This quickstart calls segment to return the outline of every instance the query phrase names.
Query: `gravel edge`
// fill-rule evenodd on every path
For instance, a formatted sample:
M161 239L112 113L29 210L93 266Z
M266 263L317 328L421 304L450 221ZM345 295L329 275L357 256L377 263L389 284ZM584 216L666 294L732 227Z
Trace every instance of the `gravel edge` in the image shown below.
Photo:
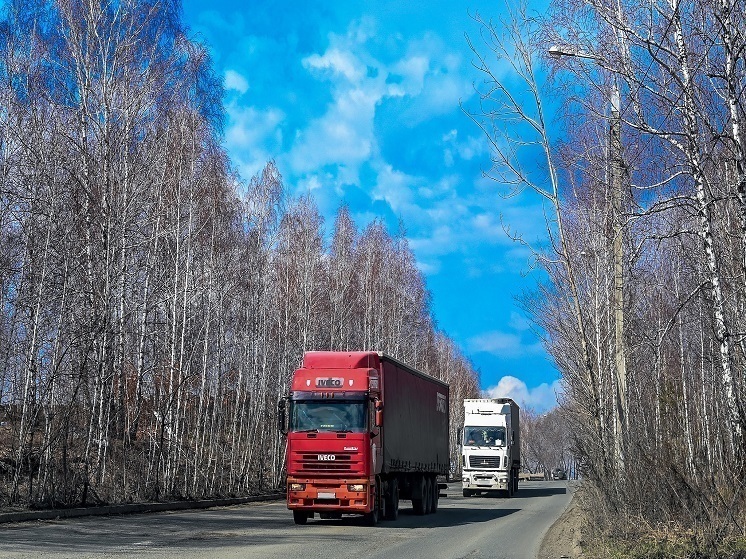
M581 528L583 516L578 499L575 494L577 487L571 487L568 483L568 490L573 493L572 498L563 512L547 531L541 543L537 559L579 559L582 555L581 540Z
M12 512L0 513L0 524L38 520L49 520L93 516L132 514L197 509L236 505L255 502L280 500L285 498L285 493L273 493L246 497L202 500L192 500L168 502L140 503L64 509L51 509L34 511Z

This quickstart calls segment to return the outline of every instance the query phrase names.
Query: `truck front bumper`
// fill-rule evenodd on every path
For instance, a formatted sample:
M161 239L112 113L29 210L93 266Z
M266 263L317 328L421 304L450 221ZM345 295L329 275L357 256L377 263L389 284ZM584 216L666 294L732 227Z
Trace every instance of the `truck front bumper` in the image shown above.
M333 512L355 514L363 514L371 512L376 482L360 478L337 480L315 480L287 477L287 509L311 512Z
M509 472L505 471L463 471L462 478L462 488L474 491L505 490L509 490Z

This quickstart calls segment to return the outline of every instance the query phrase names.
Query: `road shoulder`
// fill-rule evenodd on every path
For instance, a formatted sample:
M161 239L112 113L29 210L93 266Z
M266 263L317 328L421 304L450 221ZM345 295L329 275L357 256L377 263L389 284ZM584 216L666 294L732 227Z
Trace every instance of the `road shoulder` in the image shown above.
M581 557L582 549L581 527L583 520L583 516L578 499L574 496L565 510L549 529L542 541L537 559L559 559L563 558L576 559ZM574 488L568 487L568 491L574 492Z
M88 516L100 516L130 514L136 514L209 508L239 505L253 502L277 500L284 498L285 493L272 493L248 497L216 499L142 503L111 505L92 507L60 509L52 509L24 511L0 512L0 524L12 523L39 520L50 520Z

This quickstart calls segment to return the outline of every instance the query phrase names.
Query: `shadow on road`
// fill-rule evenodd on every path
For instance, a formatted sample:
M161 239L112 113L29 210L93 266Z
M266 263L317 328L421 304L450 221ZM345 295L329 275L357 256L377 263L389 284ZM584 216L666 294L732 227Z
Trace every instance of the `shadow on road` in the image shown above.
M558 487L532 486L529 484L522 484L519 489L519 491L515 494L513 498L525 498L544 497L563 494L567 494L567 488L564 486Z
M304 544L310 537L315 541L334 543L358 542L361 533L378 530L449 527L488 522L518 512L519 508L497 508L486 502L481 507L465 502L455 506L441 507L436 514L419 516L404 502L397 521L382 521L375 527L365 527L362 517L344 517L340 520L320 520L318 515L305 526L295 526L290 512L279 506L257 508L241 507L192 513L162 513L115 517L89 517L71 521L47 521L4 526L0 531L0 557L5 550L44 555L60 553L84 555L115 552L134 556L148 551L163 550L218 549L231 546L248 547Z
M0 556L9 551L45 555L60 553L68 554L115 553L135 556L147 551L170 550L220 549L231 546L248 547L304 546L311 539L323 546L340 543L354 545L364 533L373 533L377 530L391 531L393 538L396 529L403 530L473 525L507 517L521 510L532 497L546 497L568 493L566 483L524 483L513 498L490 496L462 498L460 484L452 484L448 491L449 498L442 500L437 514L419 516L414 513L409 502L404 501L397 521L382 521L374 528L365 527L362 517L344 517L340 520L322 520L317 516L305 526L296 526L284 503L239 506L220 509L105 517L91 517L74 520L52 521L6 525L0 528Z
M398 529L407 528L413 529L418 528L428 528L460 526L491 521L518 512L519 508L474 508L464 503L463 506L440 508L437 513L423 516L416 515L411 508L400 509L398 520L394 521L381 521L375 528L394 528ZM340 520L323 520L315 522L316 524L345 525L365 526L362 517L345 517Z

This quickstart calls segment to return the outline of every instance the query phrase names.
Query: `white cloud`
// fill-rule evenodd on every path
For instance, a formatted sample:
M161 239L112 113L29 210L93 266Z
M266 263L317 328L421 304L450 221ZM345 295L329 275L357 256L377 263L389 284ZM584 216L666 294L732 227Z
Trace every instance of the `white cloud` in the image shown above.
M342 76L352 83L358 83L365 74L365 67L351 52L347 52L334 48L330 48L322 55L314 54L304 58L302 62L304 67L319 70L329 70L334 74Z
M234 103L227 106L228 126L226 132L226 143L230 149L235 150L240 154L242 150L249 150L261 145L273 144L278 147L282 140L282 132L280 125L286 116L280 109L270 108L263 111L251 106L241 106Z
M406 51L389 62L371 53L380 46L374 20L363 18L349 24L346 34L329 34L329 47L322 53L313 53L303 59L301 64L317 79L329 82L332 99L322 114L310 120L306 128L298 131L288 161L297 174L316 172L322 167L332 165L361 166L365 161L385 171L387 163L381 158L374 125L377 107L387 98L409 97L412 105L401 114L401 125L411 126L438 114L456 109L460 97L471 95L470 79L464 75L463 62L460 57L451 53L449 45L432 33L406 43ZM457 146L453 146L450 155L444 152L444 157L453 164L453 156L461 153Z
M239 92L240 94L244 94L249 88L248 82L244 76L237 72L229 69L225 72L224 79L224 85L225 89L231 91L231 90Z
M518 331L530 331L532 326L531 321L522 314L512 310L509 323L510 327Z
M391 70L393 74L402 78L400 85L403 91L408 95L414 96L422 93L425 80L430 64L429 57L419 54L401 60L393 66Z
M489 387L484 392L485 397L492 398L511 398L517 402L522 408L529 408L539 413L548 411L557 406L557 395L562 393L562 385L559 379L550 384L543 383L536 387L529 389L523 381L515 377L507 375L502 377L496 386Z
M413 201L412 188L413 184L417 179L405 173L395 170L390 164L383 164L377 170L378 174L377 181L372 193L374 198L384 200L389 204L394 212L399 213L406 209Z
M409 245L417 255L442 255L449 246L451 252L455 247L454 236L453 231L448 224L442 224L432 228L428 237L411 237L409 240Z
M477 157L480 157L488 153L488 143L481 138L473 136L469 136L464 142L456 143L458 151L461 158L467 161L469 161Z
M312 176L301 179L298 184L298 191L303 192L309 193L321 189L323 185L320 179L316 175L312 175Z
M361 19L352 22L349 27L346 37L350 40L357 43L362 44L375 36L377 31L377 27L375 19L364 15Z
M429 275L436 274L440 271L441 267L440 262L425 262L421 260L416 260L416 266L425 276Z
M457 129L452 129L446 134L442 136L442 141L445 142L449 142L454 141L457 139L458 133Z
M254 107L232 103L227 106L228 123L225 134L226 147L230 150L232 158L242 176L247 179L260 171L265 165L268 160L277 156L281 149L283 138L281 124L286 116L283 112L275 108L260 110Z
M444 175L438 179L429 179L397 168L383 158L376 134L376 114L381 103L393 97L407 97L402 106L400 125L410 126L456 108L459 100L472 94L471 85L465 71L466 59L454 53L453 47L431 32L405 43L400 36L383 50L374 20L363 18L350 24L343 34L330 33L327 49L306 56L300 61L311 77L327 88L332 98L315 114L304 120L305 124L287 137L289 122L282 110L272 107L253 107L240 104L250 86L247 79L236 69L227 70L224 77L225 88L236 93L230 98L225 142L244 177L258 172L269 158L276 158L297 192L313 191L324 207L336 208L333 197L342 196L349 185L360 185L364 175L368 190L373 170L372 199L384 201L407 225L421 271L432 274L440 270L442 256L459 253L465 262L486 245L513 249L506 257L497 258L507 270L528 268L525 248L514 245L502 229L497 208L506 215L506 222L528 231L527 240L532 241L537 228L541 232L540 205L525 210L524 201L509 200L496 204L497 191L493 182L483 185L477 177L464 178L458 171L459 162L484 155L485 143L481 137L450 127L440 134ZM464 274L483 275L493 271L494 261L480 261L464 269Z
M527 355L541 355L544 351L540 342L534 341L527 343L519 334L508 332L494 331L492 332L487 332L471 338L468 342L469 349L474 352L480 352L491 353L502 357L511 358L515 358Z
M337 104L324 116L311 122L307 128L297 134L295 143L289 157L291 165L299 173L312 172L330 164L358 166L370 158L375 141L369 129L372 128L372 117L367 116L373 111L370 103L359 103L362 99L354 94L344 99L339 99ZM357 102L359 111L355 114L349 107Z
M306 128L297 132L289 158L290 165L299 174L314 172L327 165L334 165L352 167L352 175L357 177L357 168L364 162L376 158L377 144L373 126L376 106L385 94L385 78L379 75L367 76L368 64L353 51L360 46L349 38L332 36L332 44L323 55L313 54L302 61L306 68L313 70L327 70L322 77L332 83L333 102L328 105L324 114L310 121Z

